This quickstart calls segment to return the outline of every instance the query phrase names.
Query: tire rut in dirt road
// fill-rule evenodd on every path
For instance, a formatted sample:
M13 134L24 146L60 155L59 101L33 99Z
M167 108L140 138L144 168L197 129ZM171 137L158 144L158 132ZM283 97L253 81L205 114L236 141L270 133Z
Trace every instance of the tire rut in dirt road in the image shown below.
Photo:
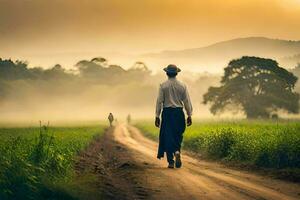
M92 141L85 151L80 153L75 164L75 168L77 175L77 179L86 179L85 177L92 177L91 181L88 182L86 187L92 191L88 198L84 196L84 199L105 199L114 200L148 199L148 191L140 182L139 177L144 173L142 164L136 163L124 145L115 142L112 138L114 130L115 129L111 128L106 131L103 137L99 137Z
M142 182L144 186L148 188L149 194L148 199L229 199L231 200L238 199L300 199L300 188L299 184L282 181L256 175L228 168L219 164L195 159L183 153L183 168L174 170L166 168L166 161L160 161L156 159L157 143L145 138L136 128L120 124L115 128L114 135L114 139L119 143L124 145L134 159L136 163L148 163L144 167L144 174L139 178Z

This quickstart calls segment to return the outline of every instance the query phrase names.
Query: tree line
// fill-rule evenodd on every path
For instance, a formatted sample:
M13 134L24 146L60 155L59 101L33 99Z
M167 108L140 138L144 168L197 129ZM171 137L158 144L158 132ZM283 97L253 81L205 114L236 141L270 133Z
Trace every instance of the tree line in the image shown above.
M224 70L224 74L221 78L219 86L206 85L206 91L203 95L202 87L204 80L200 76L197 81L193 83L193 88L202 92L202 103L210 105L210 110L212 114L218 114L227 111L243 111L247 118L277 118L280 111L295 114L299 113L299 95L295 90L296 83L298 78L291 72L279 66L275 60L264 58L245 56L238 59L231 60L228 65ZM67 70L58 64L49 69L38 67L29 68L27 62L21 61L14 61L10 59L0 59L0 98L9 87L8 82L22 80L32 80L53 81L56 83L62 81L62 84L70 82L79 82L79 85L87 85L86 88L91 84L106 85L122 85L132 82L139 84L149 82L155 83L158 80L157 75L152 75L151 72L143 62L136 62L133 66L127 70L118 65L110 65L106 59L101 57L97 57L90 60L82 60L75 64L75 70ZM143 92L148 95L153 94L154 87L148 87ZM300 65L293 70L295 74L299 74ZM148 93L146 90L152 90Z
M82 60L75 64L76 71L68 70L64 69L60 64L56 64L56 65L49 69L45 69L41 67L37 67L29 68L27 62L16 60L18 61L14 61L10 59L0 59L0 80L10 81L23 79L24 80L69 80L82 79L91 81L103 84L120 84L124 82L132 80L136 81L140 81L149 76L151 72L143 62L136 62L130 69L126 70L120 66L116 65L109 65L106 59L101 57L97 57L90 60Z

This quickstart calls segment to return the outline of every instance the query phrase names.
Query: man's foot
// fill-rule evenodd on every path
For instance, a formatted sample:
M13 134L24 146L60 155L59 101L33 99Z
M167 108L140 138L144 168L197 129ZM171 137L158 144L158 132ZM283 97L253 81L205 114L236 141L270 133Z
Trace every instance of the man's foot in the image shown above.
M174 161L173 163L169 163L168 166L168 168L172 168L173 170L174 166Z
M180 152L178 151L176 151L175 154L175 164L176 168L180 168L182 165Z

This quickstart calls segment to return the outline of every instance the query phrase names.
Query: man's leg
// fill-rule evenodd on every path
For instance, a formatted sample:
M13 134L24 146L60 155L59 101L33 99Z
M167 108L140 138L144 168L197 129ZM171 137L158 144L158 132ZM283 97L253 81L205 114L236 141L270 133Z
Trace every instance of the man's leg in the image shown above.
M175 164L174 160L174 156L173 153L168 152L166 153L167 155L167 160L169 164L168 167L170 168L174 168L174 162Z
M180 151L176 151L175 154L175 164L176 168L180 168L182 165Z

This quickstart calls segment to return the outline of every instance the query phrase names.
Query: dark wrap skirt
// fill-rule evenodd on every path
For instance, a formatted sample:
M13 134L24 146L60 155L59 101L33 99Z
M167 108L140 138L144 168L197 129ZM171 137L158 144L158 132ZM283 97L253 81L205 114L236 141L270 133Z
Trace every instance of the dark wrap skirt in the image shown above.
M159 159L163 157L164 157L164 152L173 153L177 151L180 151L183 138L183 134L185 130L186 125L185 122L185 116L182 108L176 108L168 107L163 109L162 115L162 119L159 138L159 144L157 158Z

